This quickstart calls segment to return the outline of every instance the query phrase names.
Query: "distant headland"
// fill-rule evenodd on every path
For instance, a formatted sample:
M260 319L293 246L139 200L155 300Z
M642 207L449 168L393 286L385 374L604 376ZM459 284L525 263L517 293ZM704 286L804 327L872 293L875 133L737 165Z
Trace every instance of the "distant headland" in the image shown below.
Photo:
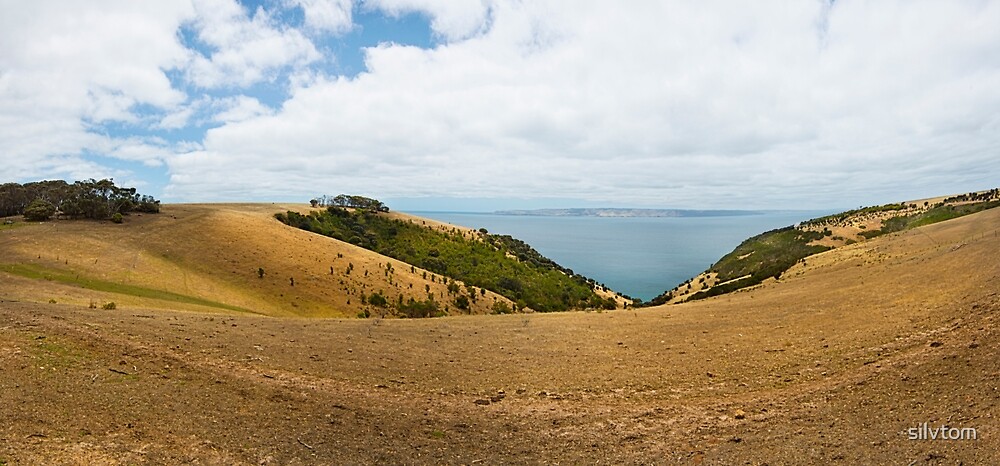
M566 209L504 210L493 212L498 215L525 216L585 217L611 217L622 218L645 217L715 217L761 215L761 211L739 210L699 210L677 209L653 209L631 208L568 208Z

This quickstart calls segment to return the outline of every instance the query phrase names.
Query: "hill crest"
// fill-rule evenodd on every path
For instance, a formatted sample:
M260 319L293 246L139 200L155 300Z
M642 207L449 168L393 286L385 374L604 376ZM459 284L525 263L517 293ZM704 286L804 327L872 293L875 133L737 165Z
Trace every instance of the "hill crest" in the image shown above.
M291 210L308 212L311 208L295 204L164 204L159 215L129 216L122 226L106 222L54 221L37 224L17 224L0 234L0 245L7 253L0 269L14 285L2 291L5 299L85 305L115 302L120 305L230 312L249 310L270 316L353 317L366 311L371 315L380 315L378 307L363 303L362 297L377 293L389 299L424 298L430 293L440 297L449 296L447 286L420 269L356 246L286 226L272 217L276 213ZM474 313L489 313L493 303L510 301L488 290L470 311ZM168 291L177 295L170 297L136 290Z

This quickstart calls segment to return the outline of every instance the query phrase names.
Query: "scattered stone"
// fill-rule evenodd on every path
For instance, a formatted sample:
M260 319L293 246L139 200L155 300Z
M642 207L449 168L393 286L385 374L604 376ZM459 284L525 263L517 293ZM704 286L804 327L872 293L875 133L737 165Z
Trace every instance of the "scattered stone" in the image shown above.
M929 346L932 347L939 347L943 345L943 343L939 341L932 341Z
M487 405L491 404L491 401L486 399L478 399L474 401L474 404L479 405Z
M973 349L977 348L980 346L977 342L973 342L968 345L968 348Z
M734 418L738 420L741 420L746 418L746 413L745 411L741 409L737 409L734 414Z

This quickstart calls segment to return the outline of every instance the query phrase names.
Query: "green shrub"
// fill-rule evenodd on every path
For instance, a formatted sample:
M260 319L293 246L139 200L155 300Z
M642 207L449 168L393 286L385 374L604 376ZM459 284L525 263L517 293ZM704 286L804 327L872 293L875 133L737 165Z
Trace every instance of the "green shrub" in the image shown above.
M502 301L498 301L493 304L492 309L492 314L509 314L513 311L510 306L507 302Z
M116 212L113 216L112 214L111 221L114 223L119 224L123 223L123 215L120 213Z
M19 215L26 215L34 221L41 221L51 217L57 210L66 217L102 220L109 219L115 213L127 214L134 211L154 213L159 211L159 202L150 196L138 194L135 188L117 187L111 179L98 180L90 179L70 184L62 180L53 180L27 183L23 185L16 183L0 183L0 217ZM40 201L34 210L26 211L36 201Z
M712 266L709 271L718 272L718 281L723 282L742 278L733 282L697 292L688 299L694 300L727 293L760 283L768 278L777 278L800 259L831 248L807 243L832 234L827 227L821 232L806 231L790 226L785 228L770 231L748 239ZM991 200L994 195L990 193L958 196L954 200L975 199L980 202L957 205L938 204L924 212L907 215L898 215L884 220L880 229L868 231L863 224L859 235L866 239L955 218L993 208L1000 207L1000 200ZM820 226L844 221L855 215L905 210L909 205L901 203L862 208L807 221L803 225ZM665 293L649 301L651 305L663 304L671 299L672 293ZM852 239L845 239L845 245L857 243ZM837 240L844 239L838 236L832 237Z
M880 229L881 230L877 230L863 231L858 234L866 239L869 239L880 236L885 234L886 232Z
M368 303L374 306L379 307L385 307L388 303L387 299L382 295L377 292L372 294L372 295L368 297Z
M809 245L810 242L824 237L823 232L806 231L791 226L769 231L747 239L731 252L725 255L708 270L719 273L717 279L722 282L743 278L724 285L717 286L694 293L689 299L694 300L727 293L760 283L769 278L777 278L801 259L813 254L831 249L829 246ZM665 293L651 300L649 304L656 305L665 303L671 299L672 295Z
M438 315L439 310L438 305L434 300L430 299L423 301L417 301L411 298L404 304L399 306L398 310L401 316L412 318L424 318Z
M51 218L55 214L56 210L55 206L48 202L41 199L34 199L24 210L24 216L26 220L33 221L45 221Z
M107 310L115 310L116 308L116 303L114 302L108 302L102 305L102 309Z
M488 235L467 237L461 234L444 232L395 219L365 210L348 211L337 208L305 215L291 211L275 217L289 225L356 244L392 258L424 268L434 274L429 277L432 282L442 281L447 284L450 295L460 293L461 287L456 281L485 290L490 290L516 301L520 300L533 309L542 312L588 308L595 294L586 278L575 274L543 256L523 242L508 236Z

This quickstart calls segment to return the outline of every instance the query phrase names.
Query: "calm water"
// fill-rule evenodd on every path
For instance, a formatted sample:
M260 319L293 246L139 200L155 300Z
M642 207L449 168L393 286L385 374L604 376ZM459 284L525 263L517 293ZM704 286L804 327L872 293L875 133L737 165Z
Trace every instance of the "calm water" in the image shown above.
M511 235L528 243L544 255L562 265L632 297L648 300L703 271L750 236L830 213L797 211L793 212L770 212L759 215L723 217L633 218L510 216L478 213L412 212L418 215L454 224L475 228L487 228L491 233Z

